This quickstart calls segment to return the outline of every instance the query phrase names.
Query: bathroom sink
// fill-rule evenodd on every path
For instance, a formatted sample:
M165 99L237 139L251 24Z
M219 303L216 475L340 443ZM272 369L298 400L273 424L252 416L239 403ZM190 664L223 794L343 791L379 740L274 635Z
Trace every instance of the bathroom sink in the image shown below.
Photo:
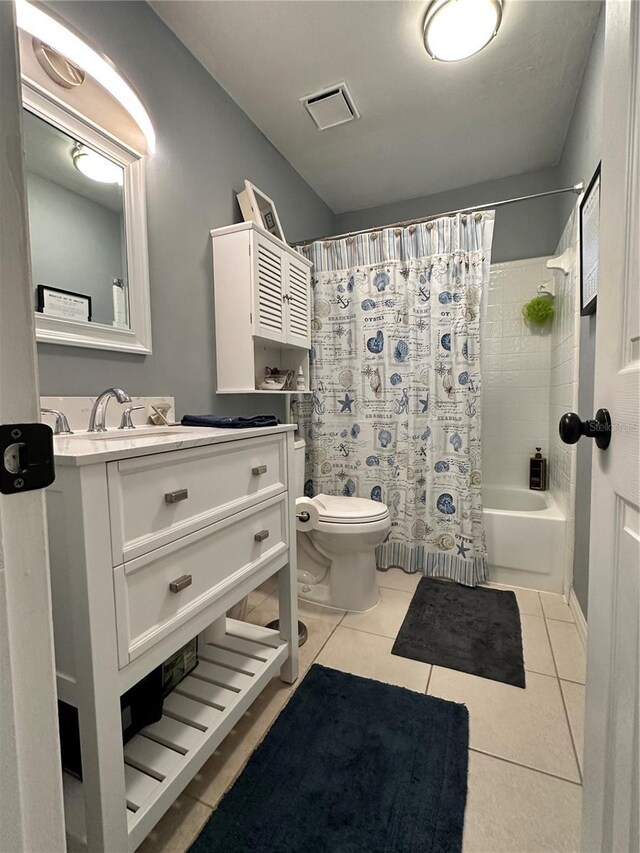
M193 427L160 427L143 427L123 430L117 429L111 429L104 432L78 432L56 436L57 439L72 441L95 441L132 440L140 438L159 437L164 437L187 433L193 433Z

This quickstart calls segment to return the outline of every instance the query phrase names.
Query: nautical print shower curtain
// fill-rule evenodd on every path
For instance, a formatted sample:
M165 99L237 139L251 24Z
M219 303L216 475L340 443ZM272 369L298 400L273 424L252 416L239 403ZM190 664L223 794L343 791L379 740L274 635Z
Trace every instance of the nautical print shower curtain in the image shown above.
M378 568L402 567L405 571L450 578L471 586L487 578L481 492L480 401L480 303L483 286L488 283L494 212L453 216L404 228L385 229L338 240L317 242L301 250L313 262L312 293L311 401L299 402L298 420L302 422L308 447L306 493L367 497L388 504L392 527L388 541L377 550Z

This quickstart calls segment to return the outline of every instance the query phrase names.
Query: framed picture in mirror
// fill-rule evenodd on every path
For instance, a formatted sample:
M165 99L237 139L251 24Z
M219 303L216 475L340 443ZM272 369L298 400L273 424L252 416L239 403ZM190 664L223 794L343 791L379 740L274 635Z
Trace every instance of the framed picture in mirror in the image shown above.
M36 289L36 311L51 316L79 322L91 322L92 316L92 300L90 296L50 286L39 284Z
M264 193L249 181L245 180L245 190L237 195L238 200L243 217L245 221L252 221L279 239L285 241L284 235L274 202Z

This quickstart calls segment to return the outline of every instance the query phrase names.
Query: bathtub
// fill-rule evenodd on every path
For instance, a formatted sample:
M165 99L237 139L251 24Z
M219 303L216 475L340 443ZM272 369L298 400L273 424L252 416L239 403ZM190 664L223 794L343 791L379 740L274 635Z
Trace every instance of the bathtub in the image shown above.
M520 488L488 485L483 487L483 513L491 581L552 592L561 593L564 585L566 518L548 491L538 492Z

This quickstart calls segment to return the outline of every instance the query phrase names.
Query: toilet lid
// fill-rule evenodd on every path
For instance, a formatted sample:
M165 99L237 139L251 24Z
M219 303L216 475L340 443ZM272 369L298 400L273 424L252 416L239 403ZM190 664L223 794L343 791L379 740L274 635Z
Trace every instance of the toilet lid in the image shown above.
M335 496L320 494L313 499L318 508L321 521L330 521L334 523L363 523L382 519L389 513L386 505L380 502L367 499L351 497Z

